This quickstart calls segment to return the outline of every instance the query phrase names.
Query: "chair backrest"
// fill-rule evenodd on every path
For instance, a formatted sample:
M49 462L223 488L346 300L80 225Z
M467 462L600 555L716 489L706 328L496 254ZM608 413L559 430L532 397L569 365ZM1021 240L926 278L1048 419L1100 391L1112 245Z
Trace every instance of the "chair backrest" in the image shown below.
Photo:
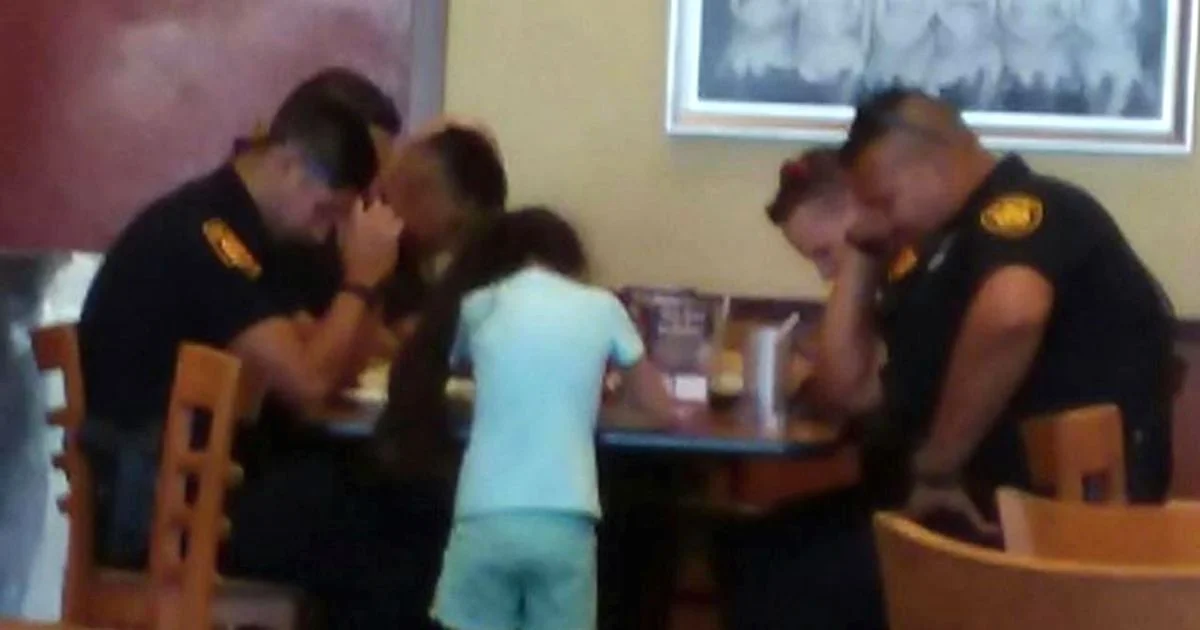
M1200 566L1200 505L1175 503L1163 506L1095 504L1049 500L1008 488L997 490L997 499L1006 547L1010 553L1052 559L1161 566Z
M172 594L176 599L155 595L151 612L157 626L193 630L210 629L213 593L218 579L216 567L218 547L228 528L222 511L227 487L238 474L231 458L232 441L240 405L244 402L242 366L239 359L220 350L185 343L180 348L169 406L156 498L150 557L151 583L155 594Z
M897 515L884 513L875 516L875 530L891 630L1026 630L1048 628L1059 630L1097 630L1198 629L1200 623L1200 566L1186 569L1104 565L1028 558L969 545L939 535Z
M1123 427L1120 409L1116 405L1106 404L1079 408L1033 418L1024 422L1021 428L1032 483L1035 489L1062 500L1113 503L1127 503L1127 493Z
M54 455L53 465L64 473L68 482L68 493L59 499L59 508L68 518L68 545L62 597L62 620L71 623L86 623L87 589L94 572L94 483L90 465L82 450L80 434L86 411L84 387L76 329L74 325L58 325L31 331L32 348L36 364L44 377L53 372L59 372L63 388L63 407L48 412L48 423L63 430L62 451Z

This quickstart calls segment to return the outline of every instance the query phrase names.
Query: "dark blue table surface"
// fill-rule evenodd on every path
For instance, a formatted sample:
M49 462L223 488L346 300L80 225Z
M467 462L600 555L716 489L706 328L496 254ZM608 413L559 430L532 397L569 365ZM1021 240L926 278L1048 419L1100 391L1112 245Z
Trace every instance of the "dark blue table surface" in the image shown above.
M623 404L608 404L601 409L596 439L601 446L611 448L677 452L684 454L801 458L827 455L842 445L836 428L799 414L791 416L782 428L771 429L773 423L767 422L749 405L740 405L724 412L702 407L684 427L666 427L638 409ZM360 439L370 436L382 404L360 404L333 412L339 420L328 424L331 434L349 439ZM451 407L453 415L460 420L464 438L469 431L471 404L466 401L455 401Z

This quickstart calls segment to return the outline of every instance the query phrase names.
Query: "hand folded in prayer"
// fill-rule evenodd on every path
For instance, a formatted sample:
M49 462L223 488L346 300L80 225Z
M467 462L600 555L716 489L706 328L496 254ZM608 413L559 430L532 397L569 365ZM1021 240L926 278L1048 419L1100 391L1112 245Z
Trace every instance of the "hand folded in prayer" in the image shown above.
M361 199L356 202L354 209L342 219L337 231L346 284L375 288L393 271L397 262L399 237L405 224L390 205L381 201L375 201L368 204Z
M917 481L910 494L903 512L910 518L936 530L960 530L966 525L975 532L942 531L948 535L973 541L998 538L1001 534L1000 529L985 519L961 485L934 486ZM938 524L947 524L940 528Z

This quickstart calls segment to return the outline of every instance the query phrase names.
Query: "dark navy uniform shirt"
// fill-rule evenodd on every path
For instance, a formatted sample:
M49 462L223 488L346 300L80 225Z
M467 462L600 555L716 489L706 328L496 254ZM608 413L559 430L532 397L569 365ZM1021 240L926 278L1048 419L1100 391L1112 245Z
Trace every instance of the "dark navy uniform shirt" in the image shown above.
M266 319L293 314L297 306L288 299L275 257L275 250L257 206L232 166L226 166L157 200L134 219L113 244L86 297L78 329L88 411L83 438L96 474L97 559L116 566L135 567L144 565L153 505L159 435L164 423L179 346L188 341L224 349L242 332Z
M1028 486L1027 471L1016 422L1031 415L1094 403L1113 402L1120 406L1125 420L1130 490L1133 499L1159 499L1165 491L1170 469L1169 419L1173 321L1170 308L1160 288L1099 202L1073 185L1032 172L1020 158L1009 157L1001 161L952 223L893 264L879 304L880 325L889 352L884 379L889 432L908 454L927 438L956 338L974 294L993 271L1011 265L1031 267L1054 287L1054 303L1041 348L1026 378L967 466L966 479L988 496L997 484Z
M106 418L117 424L139 424L164 417L179 344L187 341L225 348L239 333L272 316L290 316L302 310L321 315L333 300L341 284L341 266L333 240L320 247L271 241L253 199L231 166L187 184L150 205L123 232L109 251L87 295L79 325L82 359L90 415ZM401 265L385 285L388 313L396 318L415 309L426 290L411 247L404 248Z
M126 228L111 247L87 295L79 324L81 355L89 414L131 430L151 422L159 422L165 416L179 345L185 341L226 348L239 333L268 318L290 315L296 308L279 288L273 247L257 206L232 166L226 166L155 201Z
M233 168L228 165L157 200L133 220L110 249L88 293L79 325L81 357L89 410L85 439L97 478L97 542L101 559L118 566L140 566L143 562L153 500L159 431L164 423L180 343L193 342L225 349L240 333L271 317L289 317L302 310L324 312L340 285L340 266L323 265L328 258L293 257L299 252L313 250L278 243L269 236L257 206ZM252 479L271 469L275 457L291 458L311 448L328 448L328 438L317 429L301 427L279 403L269 399L259 423L250 430L240 431L234 453ZM390 287L404 286L401 280L392 280ZM400 296L393 296L390 303L404 303ZM324 252L337 261L336 250Z

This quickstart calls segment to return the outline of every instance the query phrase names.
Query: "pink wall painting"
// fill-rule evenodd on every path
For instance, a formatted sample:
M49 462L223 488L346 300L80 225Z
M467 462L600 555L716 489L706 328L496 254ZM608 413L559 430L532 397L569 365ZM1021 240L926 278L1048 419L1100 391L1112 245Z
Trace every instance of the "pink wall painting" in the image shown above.
M414 31L414 6L429 0L10 0L0 5L0 249L102 249L144 202L220 163L234 138L268 117L289 89L316 70L331 65L349 66L366 74L395 97L403 113L407 111L414 82L414 41L430 38Z

